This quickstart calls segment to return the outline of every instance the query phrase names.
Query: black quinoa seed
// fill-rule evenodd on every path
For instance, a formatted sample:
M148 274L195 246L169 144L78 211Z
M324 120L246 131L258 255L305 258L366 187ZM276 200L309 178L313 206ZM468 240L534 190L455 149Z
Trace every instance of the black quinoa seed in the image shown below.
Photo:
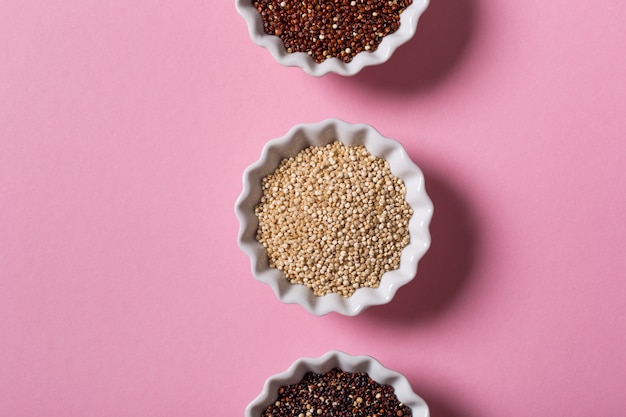
M400 14L411 4L413 0L251 0L263 19L265 33L278 36L283 42L287 52L307 52L318 64L333 56L349 63L358 53L365 51L372 52L376 50L384 36L394 32L400 27Z
M348 417L412 417L411 409L398 400L391 385L382 385L371 379L367 373L356 373L346 372L336 367L328 372L323 374L308 372L299 383L281 387L276 398L273 403L267 406L261 417L313 417L317 416Z

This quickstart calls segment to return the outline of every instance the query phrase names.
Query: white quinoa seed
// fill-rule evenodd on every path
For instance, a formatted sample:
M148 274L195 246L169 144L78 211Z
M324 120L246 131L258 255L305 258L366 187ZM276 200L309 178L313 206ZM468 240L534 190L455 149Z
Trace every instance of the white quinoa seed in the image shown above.
M378 287L383 274L399 267L401 252L409 242L408 224L413 212L404 199L406 192L404 183L392 174L386 160L372 156L363 146L348 147L336 141L326 146L306 148L294 157L284 159L273 173L265 177L262 182L263 195L255 210L259 223L257 239L267 250L270 267L280 269L291 283L307 285L317 297L334 292L348 298L360 287Z

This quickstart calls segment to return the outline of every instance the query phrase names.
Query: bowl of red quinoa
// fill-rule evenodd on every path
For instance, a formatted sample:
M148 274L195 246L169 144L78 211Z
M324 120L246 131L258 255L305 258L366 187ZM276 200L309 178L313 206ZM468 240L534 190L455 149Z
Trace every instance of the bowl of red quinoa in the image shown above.
M369 356L354 356L338 351L331 351L318 358L299 358L285 371L267 379L261 393L246 409L245 417L284 417L291 416L308 417L325 416L348 417L429 417L429 410L425 401L414 392L408 380L398 372L388 369L375 359Z
M352 124L336 119L329 119L318 123L296 125L284 136L268 141L263 148L260 159L245 170L243 177L243 190L236 203L235 212L240 224L238 239L239 247L250 257L252 274L259 281L269 285L281 302L298 304L314 315L323 315L334 312L353 317L371 306L389 303L399 288L411 281L416 275L419 261L430 246L429 224L433 213L433 205L425 190L424 177L418 166L413 163L400 143L383 136L368 124Z
M314 0L235 0L237 10L247 23L249 34L254 43L267 49L277 62L285 66L298 66L310 75L319 76L329 73L335 73L346 76L354 75L365 67L386 62L398 47L410 40L416 32L418 20L429 4L429 0L334 0L330 1Z

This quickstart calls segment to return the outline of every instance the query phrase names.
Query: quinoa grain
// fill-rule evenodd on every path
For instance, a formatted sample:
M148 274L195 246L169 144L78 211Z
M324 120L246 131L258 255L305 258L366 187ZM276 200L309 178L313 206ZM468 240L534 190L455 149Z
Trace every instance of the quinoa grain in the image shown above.
M306 148L294 157L283 160L275 171L263 179L261 200L254 210L258 220L257 239L267 250L270 267L279 269L292 284L307 285L317 297L334 292L348 298L360 287L378 287L383 274L399 267L401 251L409 242L408 224L413 212L404 198L406 191L403 181L392 174L387 161L373 156L362 146L348 147L337 141L325 146Z
M382 385L370 378L368 374L363 372L357 373L346 372L337 367L323 374L308 372L300 382L292 385L283 386L276 402L266 407L260 417L287 417L295 416L302 417L316 415L343 417L396 417L400 416L411 417L412 413L410 408L398 400L393 389L390 385Z
M323 1L317 0L250 0L261 15L266 33L280 38L288 52L307 52L318 64L333 56L349 63L359 53L365 51L374 52L385 36L396 31L400 25L400 15L412 2L412 0L339 0Z

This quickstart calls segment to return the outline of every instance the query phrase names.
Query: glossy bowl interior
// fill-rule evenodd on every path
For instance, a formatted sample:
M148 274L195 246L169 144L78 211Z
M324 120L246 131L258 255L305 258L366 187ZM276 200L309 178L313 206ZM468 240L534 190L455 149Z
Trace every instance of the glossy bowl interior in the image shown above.
M353 356L340 351L331 351L318 358L301 358L297 360L285 371L267 379L260 395L246 407L245 417L260 417L263 411L277 398L279 387L299 383L307 372L324 373L338 367L347 372L365 372L379 384L393 386L396 398L411 409L413 417L429 417L429 409L425 401L414 392L408 380L401 374L385 367L375 359L369 356Z
M426 192L422 172L411 160L402 146L396 141L384 137L371 126L364 124L351 124L335 119L329 119L319 123L296 125L283 137L271 140L264 146L260 159L245 170L243 177L243 190L236 203L235 211L240 224L238 243L241 249L250 257L252 273L256 279L269 285L281 302L298 304L314 315L322 315L334 312L350 316L358 314L370 306L389 303L399 288L412 280L416 275L418 262L430 246L429 226L434 207ZM384 273L378 288L365 287L357 289L353 295L347 298L335 293L316 297L309 288L303 285L291 284L280 270L269 267L267 251L256 238L258 220L254 211L262 196L262 179L276 170L282 159L294 156L300 151L310 146L323 146L337 140L348 146L363 145L373 155L387 160L393 175L403 180L406 187L405 199L414 212L409 222L410 242L401 253L399 269Z
M398 47L410 40L415 34L419 18L428 6L430 0L415 0L402 12L398 30L391 34L386 35L376 50L372 52L362 52L356 55L351 62L346 63L337 58L330 58L321 63L317 63L307 54L303 52L288 53L279 37L265 33L262 17L253 4L252 0L235 0L237 10L247 23L249 34L254 43L267 49L278 63L284 66L293 66L300 67L307 73L314 76L320 76L330 73L334 73L345 76L351 76L357 73L367 66L377 65L386 62Z

